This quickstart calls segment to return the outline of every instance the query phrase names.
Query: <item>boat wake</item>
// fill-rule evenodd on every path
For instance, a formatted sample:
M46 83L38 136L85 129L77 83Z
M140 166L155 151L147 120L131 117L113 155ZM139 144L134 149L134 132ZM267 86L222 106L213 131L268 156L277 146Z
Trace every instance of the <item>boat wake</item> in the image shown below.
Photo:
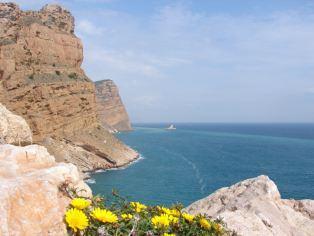
M201 193L203 194L205 193L206 183L205 185L204 180L201 176L200 172L198 168L195 164L196 163L194 163L188 159L183 155L179 155L181 156L181 160L182 158L187 164L191 166L195 174L195 176L200 186Z
M189 165L192 169L194 173L194 175L196 179L199 184L201 193L204 194L205 194L206 185L203 178L202 177L198 167L197 168L196 164L191 161L183 155L179 153L173 152L167 149L163 148L161 148L165 151L171 154L172 155L178 156L180 158Z

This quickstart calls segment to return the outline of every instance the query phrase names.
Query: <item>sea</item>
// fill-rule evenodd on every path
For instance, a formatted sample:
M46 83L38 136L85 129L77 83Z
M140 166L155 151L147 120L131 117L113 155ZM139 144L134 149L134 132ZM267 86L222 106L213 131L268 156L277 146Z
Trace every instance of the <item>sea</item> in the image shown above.
M314 199L314 124L229 124L184 123L175 125L177 129L172 131L164 129L170 124L134 124L134 131L117 134L117 137L140 153L140 158L135 162L123 168L94 173L88 182L94 193L105 195L109 200L113 190L132 201L140 201L146 204L157 204L170 205L176 203L180 203L186 206L195 201L205 197L220 188L232 185L242 180L262 175L268 175L276 184L283 198L306 199Z

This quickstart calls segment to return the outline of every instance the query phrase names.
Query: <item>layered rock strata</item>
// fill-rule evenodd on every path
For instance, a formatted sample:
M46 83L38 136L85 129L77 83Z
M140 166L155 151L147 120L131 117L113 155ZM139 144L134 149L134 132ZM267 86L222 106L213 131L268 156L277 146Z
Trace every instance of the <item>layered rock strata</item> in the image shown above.
M138 154L130 148L120 142L101 126L98 120L95 96L95 85L85 74L81 67L83 59L83 49L81 41L74 35L74 18L68 11L58 5L47 5L39 11L23 11L14 3L0 3L0 102L13 112L25 118L32 131L34 142L46 145L49 151L54 154L57 160L66 161L74 163L82 170L89 170L112 167L126 164L137 158ZM62 151L59 146L63 146Z
M93 83L88 78L80 67L83 59L83 50L81 41L74 34L74 19L69 12L57 5L47 5L39 11L21 11L18 6L12 3L0 3L0 101L13 112L24 117L28 121L34 136L34 140L42 140L45 136L53 134L70 134L75 130L96 126L97 122L94 87Z
M99 118L103 126L111 130L124 131L128 131L132 129L128 115L124 105L120 96L118 88L112 80L103 80L95 82L96 90L96 94L97 110Z
M303 236L312 236L314 232L314 200L288 200L282 199L275 183L266 176L259 176L259 177L246 180L225 188L220 189L207 197L192 204L185 210L192 214L206 214L214 218L222 218L227 225L229 229L234 230L238 235L249 236L290 236L294 235Z

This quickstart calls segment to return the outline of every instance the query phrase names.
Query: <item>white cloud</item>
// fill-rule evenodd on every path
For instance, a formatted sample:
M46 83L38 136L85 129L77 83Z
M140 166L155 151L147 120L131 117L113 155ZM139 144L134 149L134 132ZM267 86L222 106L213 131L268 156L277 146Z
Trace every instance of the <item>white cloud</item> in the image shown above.
M85 55L89 63L99 65L100 69L102 65L110 68L115 70L119 70L128 73L139 74L145 76L155 77L161 75L157 68L153 65L143 60L142 61L140 56L129 51L117 51L111 50L111 51L99 48L93 48L95 49L88 50Z
M79 21L78 22L76 30L78 34L79 35L83 34L87 34L89 36L93 36L102 35L105 31L105 29L100 27L95 26L93 23L88 20L85 19L84 21L84 19Z

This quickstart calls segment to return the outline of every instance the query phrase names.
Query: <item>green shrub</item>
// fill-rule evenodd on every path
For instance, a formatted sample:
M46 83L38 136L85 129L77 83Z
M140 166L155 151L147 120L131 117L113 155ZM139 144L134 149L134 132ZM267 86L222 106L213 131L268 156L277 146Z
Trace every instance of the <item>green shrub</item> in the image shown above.
M69 76L69 78L77 80L75 79L78 79L78 75L75 73L71 73L67 76Z

